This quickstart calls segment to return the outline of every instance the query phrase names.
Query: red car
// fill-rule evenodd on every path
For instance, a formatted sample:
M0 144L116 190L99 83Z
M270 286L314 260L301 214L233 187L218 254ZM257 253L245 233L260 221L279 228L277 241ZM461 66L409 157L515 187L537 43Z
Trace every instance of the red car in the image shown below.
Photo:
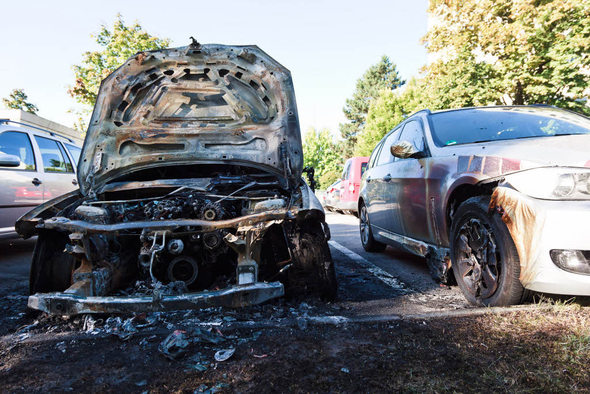
M333 210L338 210L347 213L358 214L358 201L361 179L363 174L367 167L369 157L353 157L346 161L341 179L329 187L332 188L336 187L339 190L328 190L328 195L337 195L337 198L326 198L326 208Z

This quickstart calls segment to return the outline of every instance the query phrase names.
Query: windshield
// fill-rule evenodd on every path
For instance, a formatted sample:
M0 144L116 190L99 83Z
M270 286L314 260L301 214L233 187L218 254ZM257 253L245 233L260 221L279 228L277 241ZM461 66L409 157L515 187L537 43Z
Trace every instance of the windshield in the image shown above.
M433 128L432 134L435 144L440 147L459 144L538 137L579 134L590 134L590 119L570 112L548 107L498 107L496 108L478 108L436 113L431 116Z

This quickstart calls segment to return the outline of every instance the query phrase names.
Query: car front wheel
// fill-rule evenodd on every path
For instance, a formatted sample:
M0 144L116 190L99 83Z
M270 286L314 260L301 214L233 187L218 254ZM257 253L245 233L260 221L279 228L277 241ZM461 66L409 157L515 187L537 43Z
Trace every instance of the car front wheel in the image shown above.
M383 251L386 247L386 245L382 243L375 240L373 236L369 221L368 212L366 207L363 203L360 208L359 217L359 226L361 242L364 249L368 252L379 252Z
M30 294L50 292L60 292L66 290L71 284L72 274L74 267L74 259L72 255L64 251L66 245L68 241L67 235L56 232L48 231L41 231L38 237L33 254L30 272Z
M479 196L468 199L459 206L453 218L451 229L451 254L453 271L458 285L469 302L474 305L497 306L504 306L522 303L525 297L526 292L519 279L520 271L520 264L517 250L506 226L501 220L500 215L488 212L489 197Z

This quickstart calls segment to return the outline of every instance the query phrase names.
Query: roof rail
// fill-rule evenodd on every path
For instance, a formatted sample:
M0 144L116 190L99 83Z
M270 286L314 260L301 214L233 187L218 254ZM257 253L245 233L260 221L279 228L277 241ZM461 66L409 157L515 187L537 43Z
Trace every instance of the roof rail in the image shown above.
M39 130L47 133L54 137L57 136L65 139L72 143L75 143L71 138L55 132L35 126L25 123L3 118L4 119L0 119L0 123L11 123Z

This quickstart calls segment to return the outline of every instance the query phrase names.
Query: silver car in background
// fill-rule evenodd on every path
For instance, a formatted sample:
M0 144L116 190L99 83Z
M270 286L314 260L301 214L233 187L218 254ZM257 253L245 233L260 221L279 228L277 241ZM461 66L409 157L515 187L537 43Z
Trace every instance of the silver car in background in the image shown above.
M424 110L411 116L391 131L374 149L363 179L359 201L361 242L367 251L379 251L389 244L426 257L433 275L442 281L452 272L465 297L474 305L506 305L518 303L527 298L528 290L556 294L590 296L590 119L576 113L547 106L508 106L471 108L432 112Z
M81 149L73 140L59 135L53 132L16 122L1 120L0 125L0 238L9 238L17 236L14 226L17 219L37 205L78 188L76 176L76 169Z

